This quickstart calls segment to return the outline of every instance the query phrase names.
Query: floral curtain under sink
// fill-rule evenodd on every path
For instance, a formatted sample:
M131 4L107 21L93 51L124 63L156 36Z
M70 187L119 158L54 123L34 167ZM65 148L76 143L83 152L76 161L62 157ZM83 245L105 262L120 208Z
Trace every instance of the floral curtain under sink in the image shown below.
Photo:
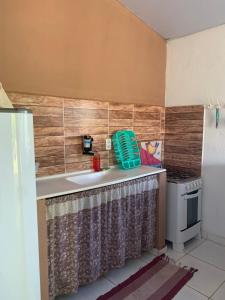
M50 300L54 299L58 295L68 294L76 292L79 286L92 282L108 272L111 268L121 267L125 264L125 260L129 258L136 258L140 256L141 252L149 250L154 247L156 231L156 200L158 193L158 181L156 175L145 177L96 189L53 198L46 200L47 210L49 270L49 284Z

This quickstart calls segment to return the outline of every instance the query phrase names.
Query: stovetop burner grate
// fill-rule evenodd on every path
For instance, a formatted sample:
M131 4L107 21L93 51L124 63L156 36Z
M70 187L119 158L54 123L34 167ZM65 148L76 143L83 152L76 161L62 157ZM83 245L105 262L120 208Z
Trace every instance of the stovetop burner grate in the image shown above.
M200 176L193 175L193 173L185 171L177 170L167 170L167 180L170 182L179 182L183 181L183 182L192 180L197 178Z

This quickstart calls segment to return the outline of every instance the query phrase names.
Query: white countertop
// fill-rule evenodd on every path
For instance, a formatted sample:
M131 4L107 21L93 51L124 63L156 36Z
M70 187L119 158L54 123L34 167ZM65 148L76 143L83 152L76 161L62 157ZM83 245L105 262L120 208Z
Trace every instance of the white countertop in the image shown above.
M127 170L122 170L115 167L103 172L108 176L103 176L102 180L97 183L85 183L81 184L75 183L67 179L69 178L81 175L90 174L95 173L92 171L87 171L63 174L59 175L38 178L36 182L37 186L37 200L49 198L57 196L69 194L78 192L97 188L127 181L145 176L157 174L166 171L165 169L161 169L148 166L141 166L135 169Z

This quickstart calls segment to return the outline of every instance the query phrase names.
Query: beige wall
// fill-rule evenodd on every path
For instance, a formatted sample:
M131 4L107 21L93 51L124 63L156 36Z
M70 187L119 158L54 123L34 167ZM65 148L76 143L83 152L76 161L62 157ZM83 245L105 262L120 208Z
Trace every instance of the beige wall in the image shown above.
M207 104L210 102L217 105L217 98L225 108L225 25L168 42L167 63L166 106L183 105ZM210 238L225 242L225 217L225 200L224 202L225 188L224 182L225 174L225 111L223 107L221 111L221 119L219 124L219 128L216 129L215 110L205 110L204 138L203 149L203 164L202 173L204 186L203 193L203 228Z
M114 0L44 0L39 1L19 0L12 1L2 0L0 12L0 79L7 91L12 91L89 99L108 100L122 102L142 103L164 105L164 91L166 55L166 43L161 37L147 27L118 2Z

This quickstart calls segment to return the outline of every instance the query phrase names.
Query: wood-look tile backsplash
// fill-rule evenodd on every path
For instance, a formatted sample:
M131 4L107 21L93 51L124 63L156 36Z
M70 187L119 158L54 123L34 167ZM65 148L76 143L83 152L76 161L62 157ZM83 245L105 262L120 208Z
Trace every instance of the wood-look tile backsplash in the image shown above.
M170 107L166 108L165 115L165 128L164 151L164 163L168 170L170 169L174 170L175 169L188 172L199 176L201 175L202 153L202 149L204 114L204 106L182 106L180 107Z
M36 161L40 164L38 176L43 176L88 169L92 167L91 161L92 157L82 154L82 136L88 134L94 137L94 151L98 151L101 156L101 164L103 168L116 163L113 151L105 151L105 139L112 136L115 131L123 129L133 129L137 135L139 141L149 141L155 139L164 140L165 116L165 107L128 104L120 104L90 100L70 99L55 97L19 94L17 93L7 93L15 107L25 107L32 110L34 117L35 151Z

